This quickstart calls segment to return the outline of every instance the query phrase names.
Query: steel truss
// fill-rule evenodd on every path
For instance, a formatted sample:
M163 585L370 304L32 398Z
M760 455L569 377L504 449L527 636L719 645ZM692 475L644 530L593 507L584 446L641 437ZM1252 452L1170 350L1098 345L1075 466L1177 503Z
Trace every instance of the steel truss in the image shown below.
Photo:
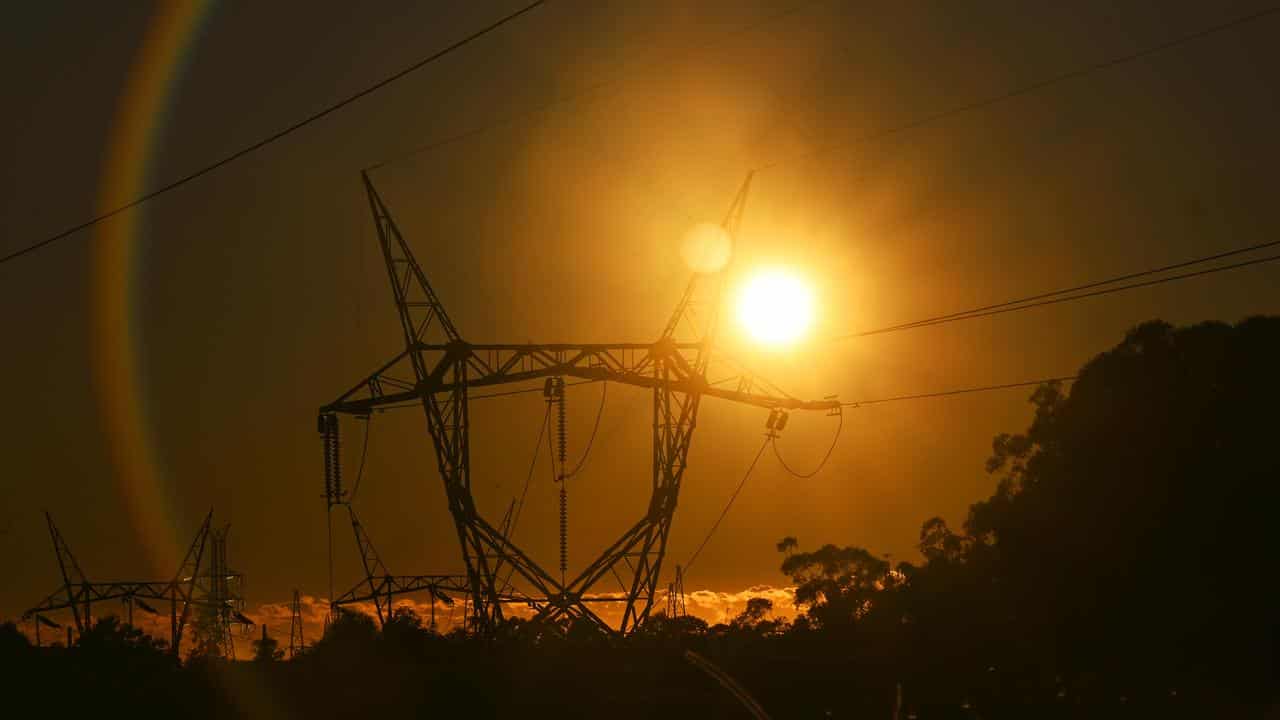
M332 601L332 607L339 608L359 603L373 602L379 625L383 625L392 618L394 596L426 592L431 601L431 616L428 621L435 627L434 608L437 600L452 607L454 595L465 595L471 593L471 586L467 575L393 575L383 563L366 531L352 508L347 504L348 511L365 575L365 579L337 598Z
M160 613L146 601L169 603L170 627L169 651L176 655L193 610L215 613L227 626L231 623L253 624L230 603L236 598L219 598L207 590L215 575L205 567L206 551L211 532L212 509L206 516L173 578L162 581L119 581L89 582L49 513L45 513L63 584L38 604L22 613L22 620L35 620L37 639L41 625L60 629L61 624L49 619L48 613L70 609L73 617L75 633L82 634L91 626L93 605L114 600L122 601L126 609L126 621L132 626L135 605L152 615Z
M476 624L485 631L502 622L505 584L499 574L506 567L531 588L527 601L536 608L535 618L563 627L584 618L611 632L616 631L590 607L598 603L625 603L618 633L628 634L645 621L652 607L702 396L709 396L774 410L836 410L837 400L801 401L757 380L713 350L719 295L719 277L695 273L658 340L648 343L574 344L473 344L463 340L367 174L362 177L403 332L404 350L319 412L326 449L326 472L336 473L337 415L368 416L372 411L403 403L422 404L449 508L459 539ZM468 393L472 389L563 376L629 385L651 390L653 411L652 493L645 513L581 572L563 581L545 570L476 510L471 487ZM731 239L736 234L750 182L749 176L733 203L722 227ZM622 593L603 593L594 589L607 574L620 578ZM714 356L718 368L727 368L718 381L708 379Z

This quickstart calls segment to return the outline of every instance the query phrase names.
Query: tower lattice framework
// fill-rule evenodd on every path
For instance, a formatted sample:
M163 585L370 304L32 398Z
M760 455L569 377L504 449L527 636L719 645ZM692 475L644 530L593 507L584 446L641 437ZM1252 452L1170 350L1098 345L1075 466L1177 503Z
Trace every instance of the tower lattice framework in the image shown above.
M656 598L661 570L702 397L709 396L774 410L834 410L838 400L805 401L790 396L751 375L714 349L720 291L719 274L694 274L659 337L655 341L594 344L470 343L459 332L367 173L362 178L402 330L403 350L319 412L325 450L326 486L337 483L338 415L365 417L380 408L409 402L421 404L465 568L473 620L483 632L503 621L503 603L519 602L535 608L535 619L563 626L582 618L615 632L593 607L601 603L623 603L618 633L628 634L645 621ZM472 493L468 393L477 388L563 377L616 383L646 389L652 393L652 492L644 512L602 552L576 573L549 572L478 511ZM721 225L730 238L736 236L750 183L748 176ZM517 576L528 591L518 597L507 590L504 574ZM597 587L606 576L618 578L618 592L603 592ZM707 379L713 362L718 368L716 384Z

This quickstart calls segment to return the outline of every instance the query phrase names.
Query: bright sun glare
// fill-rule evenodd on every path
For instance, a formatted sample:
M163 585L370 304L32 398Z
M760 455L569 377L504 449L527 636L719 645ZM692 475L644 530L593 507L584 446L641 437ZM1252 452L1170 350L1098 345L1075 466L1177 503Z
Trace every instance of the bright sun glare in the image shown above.
M813 295L809 287L798 277L789 273L775 270L758 273L745 284L739 294L737 305L738 321L755 340L771 344L784 344L793 342L801 337L812 323L814 310Z

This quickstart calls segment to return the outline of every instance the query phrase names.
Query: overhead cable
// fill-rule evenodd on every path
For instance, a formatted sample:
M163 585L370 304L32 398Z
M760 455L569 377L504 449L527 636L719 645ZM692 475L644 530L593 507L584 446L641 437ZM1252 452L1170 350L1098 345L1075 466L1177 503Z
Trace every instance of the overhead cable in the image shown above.
M576 476L584 466L590 454L599 429L606 401L608 384L607 382L603 382L600 401L591 433L582 455L578 462L571 471L567 472L563 477L566 479Z
M814 477L825 467L838 443L843 427L843 412L837 413L838 424L829 448L815 469L808 473L799 473L786 463L778 449L776 436L770 439L775 457L786 472L798 479L808 479Z
M999 94L940 111L900 124L881 129L852 140L828 142L756 167L753 171L762 172L803 157L815 155L838 147L864 144L900 134L956 116L1000 104L1062 83L1133 62L1262 19L1280 12L1280 5L1272 6L1135 51L1090 64L1017 87Z
M767 436L744 474L742 479L732 494L718 517L694 552L682 567L686 575L703 550L716 532L729 511L751 475L764 451L772 439Z
M544 4L548 0L536 0L438 51L363 89L229 155L127 202L53 235L0 257L0 265L68 237L179 187L251 153L321 119L346 106L444 57Z
M844 402L841 406L853 408L874 404L903 401L925 399L1009 389L1032 386L1037 386L1049 383L1057 383L1068 382L1077 380L1079 376L1060 376L1034 380L945 391L896 396L867 400Z
M1280 259L1280 255L1272 255L1249 260L1156 279L1059 297L1052 297L1062 291L1042 295L1048 299L1030 302L1014 300L992 306L987 310L975 310L949 314L872 330L829 337L831 341L843 340L985 317L1063 303L1199 277L1276 261ZM1113 279L1090 284L1091 286L1104 285L1117 281ZM1155 271L1136 274L1145 275Z
M371 171L457 143L466 141L491 131L515 125L522 120L548 111L558 106L573 104L583 100L601 90L619 85L629 78L625 76L596 82L582 89L559 96L530 108L497 119L487 124L479 125L398 153L385 160L372 164L364 169ZM753 22L746 24L726 33L717 34L715 42L703 46L703 49L713 48L724 43L729 38L752 31L762 26L770 25L811 5L831 0L806 0L793 4ZM672 59L658 65L675 65L683 61L682 56L674 55ZM613 94L597 95L596 99L610 98ZM653 71L653 64L646 64L646 69Z
M364 418L365 424L361 456L356 479L348 499L348 503L353 503L360 487L364 472L369 444L370 435L373 416L371 415Z
M509 546L514 535L526 500L528 490L530 486L540 452L542 441L550 422L551 407L549 403L545 411L538 437L534 444L534 451L522 490L513 512L510 524L503 535L504 547ZM516 569L514 563L503 583L502 593L511 587L511 581Z

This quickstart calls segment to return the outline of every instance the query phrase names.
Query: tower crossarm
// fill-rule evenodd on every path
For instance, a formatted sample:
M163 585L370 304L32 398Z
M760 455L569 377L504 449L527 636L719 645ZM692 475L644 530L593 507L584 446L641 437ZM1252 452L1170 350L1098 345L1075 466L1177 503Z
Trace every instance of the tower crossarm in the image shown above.
M606 381L639 387L700 394L768 409L807 410L829 410L840 406L836 400L807 401L791 397L734 376L712 383L697 371L697 355L702 343L664 340L652 343L574 344L473 344L462 342L417 346L420 355L435 358L435 369L421 383L404 379L409 352L403 352L332 403L321 408L321 412L366 415L381 408L414 401L433 394L453 392L459 386L445 370L464 361L468 369L466 387L481 388L531 381L554 376L566 376L592 381ZM661 366L670 372L654 372Z
M92 582L72 583L55 591L38 604L24 612L22 616L25 620L38 614L82 606L86 603L93 603L110 600L121 599L169 600L176 583L171 581L116 581L114 582Z
M454 595L463 596L471 592L469 577L465 575L387 575L373 578L372 590L368 582L363 581L334 600L332 605L341 606L373 601L380 601L389 596L425 592L434 599L438 599L447 604L452 604ZM534 600L520 593L506 593L499 596L499 602L527 604Z

